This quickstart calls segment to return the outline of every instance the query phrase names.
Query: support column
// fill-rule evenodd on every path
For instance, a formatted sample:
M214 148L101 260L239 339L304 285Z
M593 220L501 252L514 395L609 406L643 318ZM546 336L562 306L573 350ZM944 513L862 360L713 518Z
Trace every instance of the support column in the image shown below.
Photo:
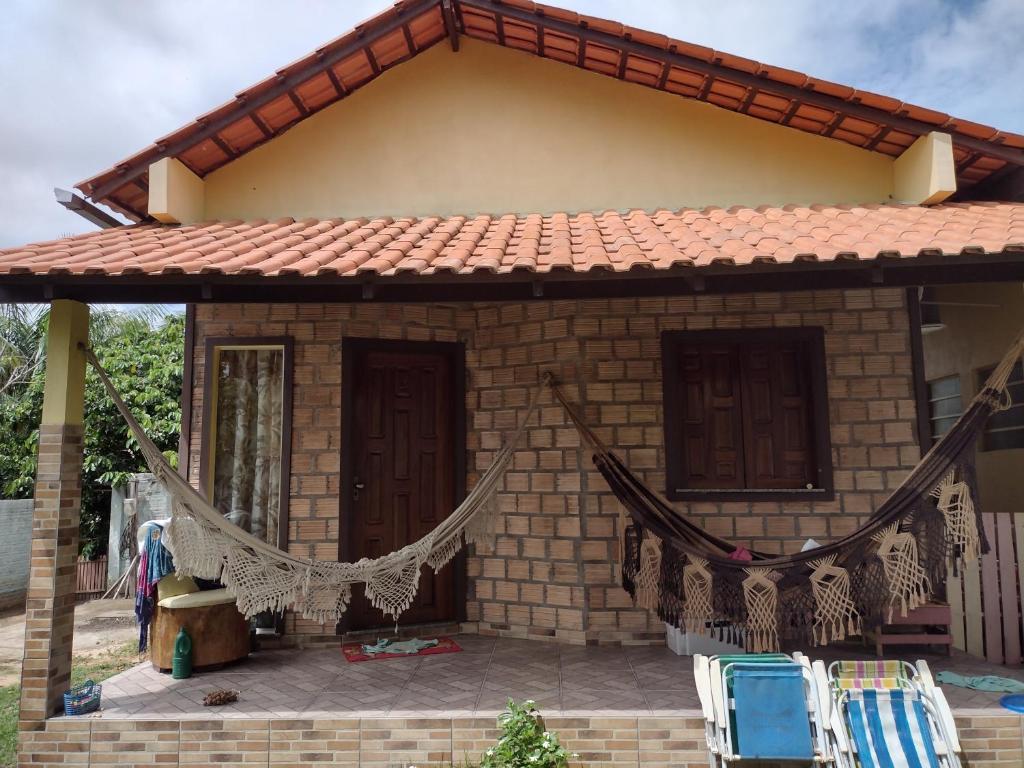
M45 719L61 710L63 692L69 687L71 664L80 513L84 426L85 356L79 345L88 343L88 305L73 301L59 300L52 302L48 328L45 390L39 438L29 581L26 608L25 646L21 684L20 726L23 731L41 728Z

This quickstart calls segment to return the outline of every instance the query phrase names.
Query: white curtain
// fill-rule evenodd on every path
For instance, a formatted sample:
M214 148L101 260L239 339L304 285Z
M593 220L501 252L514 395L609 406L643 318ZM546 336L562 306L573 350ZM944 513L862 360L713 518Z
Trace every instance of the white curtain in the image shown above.
M221 350L218 358L213 503L232 522L269 543L277 545L280 498L283 401L283 350L278 349Z

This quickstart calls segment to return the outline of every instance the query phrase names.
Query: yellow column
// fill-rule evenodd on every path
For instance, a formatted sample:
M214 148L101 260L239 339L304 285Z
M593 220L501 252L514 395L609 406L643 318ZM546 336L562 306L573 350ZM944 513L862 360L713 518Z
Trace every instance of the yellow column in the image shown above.
M88 343L88 306L66 299L52 302L47 339L46 376L35 491L29 584L26 605L25 647L22 677L20 724L21 731L42 729L45 719L61 710L63 692L69 687L70 679L80 511L84 429L85 357L79 345Z

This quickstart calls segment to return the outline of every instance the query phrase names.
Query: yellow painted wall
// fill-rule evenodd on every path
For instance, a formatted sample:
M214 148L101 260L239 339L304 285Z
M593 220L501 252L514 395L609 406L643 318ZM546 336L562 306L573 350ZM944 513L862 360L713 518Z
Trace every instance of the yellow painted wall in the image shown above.
M193 223L202 219L204 206L204 182L176 158L163 158L149 166L149 188L148 213L159 221L166 223Z
M301 123L278 138L206 177L206 217L352 216L569 211L800 203L883 202L893 193L893 161L888 157L694 101L466 38L460 53L440 44L388 72L352 96Z
M940 306L941 318L945 328L924 335L925 372L928 380L959 374L964 406L975 396L979 388L977 372L998 362L1016 335L1024 326L1024 283L980 284L945 286L936 289L937 301L970 304L992 304L996 307ZM988 512L1024 512L1024 449L977 451L978 482L982 509Z
M933 132L919 138L894 161L894 198L900 202L916 204L933 204L941 202L953 194L957 190L952 138L950 134Z
M68 424L81 426L84 422L84 407L86 360L84 351L80 346L88 343L89 310L86 304L69 300L56 300L52 302L48 323L47 340L47 352L41 424L50 426Z

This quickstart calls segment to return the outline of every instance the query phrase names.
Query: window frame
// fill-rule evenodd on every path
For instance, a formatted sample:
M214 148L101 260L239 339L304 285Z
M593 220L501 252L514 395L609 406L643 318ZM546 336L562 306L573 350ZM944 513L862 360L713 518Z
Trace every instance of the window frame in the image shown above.
M283 350L281 477L280 487L277 548L287 551L289 536L290 462L291 457L294 360L294 338L290 336L275 336L229 337L209 337L205 339L204 356L203 413L199 476L199 490L212 505L211 489L214 466L212 452L215 446L215 415L214 410L217 397L217 380L215 374L220 350L279 349Z
M787 328L779 328L679 331L662 331L662 393L666 488L666 497L673 501L832 501L835 497L825 349L825 332L822 326L798 326ZM677 396L681 386L679 379L679 347L685 344L755 344L759 343L801 343L806 351L810 373L810 412L813 456L816 464L817 483L814 489L690 489L684 487L684 455L681 429L672 429L669 425L678 424L682 417L682 406Z
M977 450L982 453L992 453L1004 451L1024 450L1024 445L996 446L991 446L988 441L990 433L988 419L978 439ZM987 380L998 364L993 364L981 367L975 370L976 385L978 393L983 389ZM1024 361L1018 361L1012 369L1007 386L1024 386ZM1009 428L1001 428L1000 431L1011 431L1016 434L1019 430L1024 437L1024 424L1019 426L1015 425ZM1012 404L1011 408L1024 408L1024 401L1019 402L1011 398ZM1022 375L1020 379L1013 378L1019 366ZM989 419L995 416L1000 414L992 414Z
M946 433L948 429L940 435L936 435L935 426L936 421L953 418L954 422L962 416L964 411L963 393L963 383L961 377L958 373L936 377L926 381L926 397L928 428L929 446L935 445ZM959 403L957 414L950 416L935 416L934 411L936 403L954 399L955 396ZM957 394L939 397L933 397L933 386L942 382L955 380L957 384Z

